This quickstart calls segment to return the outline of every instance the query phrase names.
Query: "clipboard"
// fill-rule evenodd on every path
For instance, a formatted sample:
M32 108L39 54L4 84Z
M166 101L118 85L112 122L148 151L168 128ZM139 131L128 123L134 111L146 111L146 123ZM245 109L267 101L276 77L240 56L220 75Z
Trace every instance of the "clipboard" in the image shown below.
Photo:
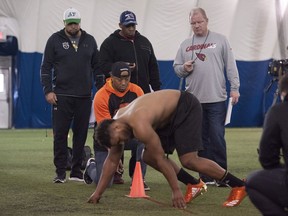
M232 97L230 97L228 101L228 106L226 115L225 124L226 125L230 123L231 119L233 105L232 104Z

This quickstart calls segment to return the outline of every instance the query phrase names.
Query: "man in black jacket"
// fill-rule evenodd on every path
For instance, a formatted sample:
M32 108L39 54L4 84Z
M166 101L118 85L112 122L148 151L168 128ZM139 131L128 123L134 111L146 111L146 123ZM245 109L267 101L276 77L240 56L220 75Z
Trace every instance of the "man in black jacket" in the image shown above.
M155 91L160 90L161 85L159 69L152 45L148 39L139 33L136 29L137 22L136 20L136 16L133 12L129 11L125 11L120 14L119 28L121 28L116 30L104 40L100 47L99 69L99 73L97 77L105 76L106 78L110 77L110 73L111 69L113 63L120 61L126 62L129 66L131 70L131 82L140 86L145 94L151 92L151 88ZM104 85L105 78L98 78L96 84L98 89ZM117 181L121 182L123 181L121 176L119 176Z
M48 40L45 49L43 62L41 68L41 81L47 102L53 106L52 111L52 123L54 139L54 164L56 168L56 176L53 181L56 183L64 183L66 179L67 149L67 137L69 132L70 126L72 126L73 136L72 166L69 180L83 181L83 175L80 169L83 149L86 141L91 107L91 102L93 79L93 74L98 64L99 54L94 37L90 35L80 28L81 17L79 11L73 8L69 8L64 12L63 19L65 28L53 34Z
M285 74L280 80L279 87L282 103L277 104L270 108L265 118L264 126L259 148L259 159L260 163L263 168L262 170L255 171L248 176L246 184L246 187L248 195L253 204L258 208L262 215L272 215L283 216L288 215L288 74Z
M131 82L136 84L140 86L145 93L151 92L149 85L151 85L151 88L155 91L159 90L161 86L158 64L154 52L152 45L148 39L139 33L136 29L137 22L136 20L136 16L133 12L129 11L124 11L120 16L120 21L119 25L120 29L117 30L104 40L100 48L100 57L99 61L100 67L100 71L107 77L109 77L109 72L111 71L111 67L114 62L121 61L127 62L132 70L131 77Z

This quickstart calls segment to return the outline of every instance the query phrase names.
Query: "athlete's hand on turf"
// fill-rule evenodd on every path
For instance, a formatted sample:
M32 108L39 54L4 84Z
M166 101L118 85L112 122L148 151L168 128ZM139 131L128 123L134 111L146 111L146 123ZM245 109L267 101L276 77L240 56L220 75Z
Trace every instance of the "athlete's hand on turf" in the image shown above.
M186 204L183 196L181 191L179 190L174 192L173 191L172 197L173 207L180 208L180 209L184 209L186 208Z
M88 203L92 203L95 204L99 203L99 201L101 197L101 196L98 195L94 192L90 197L88 201Z

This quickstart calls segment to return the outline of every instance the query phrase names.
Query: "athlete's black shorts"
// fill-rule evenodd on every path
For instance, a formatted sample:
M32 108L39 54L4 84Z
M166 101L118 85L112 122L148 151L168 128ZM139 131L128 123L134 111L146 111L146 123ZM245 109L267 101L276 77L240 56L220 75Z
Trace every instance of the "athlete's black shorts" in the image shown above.
M202 128L202 109L200 103L196 97L190 93L182 91L178 103L177 108L169 124L167 124L164 128L158 129L156 131L160 138L162 146L166 154L172 154L175 148L179 156L181 156L186 153L198 151L203 149L202 144L201 132Z

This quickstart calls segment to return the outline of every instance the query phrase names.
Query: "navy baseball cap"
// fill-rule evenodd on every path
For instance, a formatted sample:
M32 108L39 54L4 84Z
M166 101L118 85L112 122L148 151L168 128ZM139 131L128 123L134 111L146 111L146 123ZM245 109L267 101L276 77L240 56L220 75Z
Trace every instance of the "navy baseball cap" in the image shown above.
M137 25L136 16L133 12L129 11L125 11L121 13L120 18L120 24L124 25L125 26L130 24L134 24Z

